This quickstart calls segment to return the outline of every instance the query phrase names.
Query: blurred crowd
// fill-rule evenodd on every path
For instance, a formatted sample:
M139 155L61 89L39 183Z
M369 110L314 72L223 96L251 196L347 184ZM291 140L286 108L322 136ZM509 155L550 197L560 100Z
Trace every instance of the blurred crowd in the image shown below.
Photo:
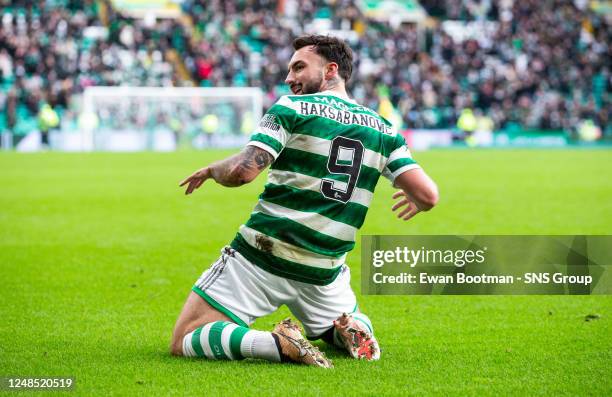
M0 0L0 110L0 130L7 128L17 134L27 133L42 120L37 120L45 105L51 106L64 123L76 123L78 109L71 105L71 95L81 93L86 87L98 85L107 86L172 86L181 84L174 67L168 60L167 50L179 46L184 38L181 25L173 19L155 21L152 25L144 20L126 18L115 12L108 1L84 0L62 0L33 2L26 0ZM104 23L102 19L100 7L104 8Z
M587 8L589 2L582 0L523 0L519 1L503 0L425 0L421 2L431 14L444 10L440 17L478 22L495 21L498 25L488 34L457 42L438 28L433 34L431 50L426 54L418 54L425 62L418 62L420 79L413 86L418 89L410 97L433 95L432 101L423 100L417 107L452 106L454 111L467 106L479 109L489 114L497 126L503 127L510 123L542 129L570 129L581 120L590 119L603 128L609 125L612 114L610 61L612 57L612 30L602 15L597 15Z
M171 86L259 86L265 91L267 106L289 90L284 85L293 37L321 28L344 32L355 53L354 75L347 87L358 102L375 109L390 102L406 128L453 128L464 109L473 109L475 113L487 115L495 129L522 128L570 130L583 120L591 120L611 136L610 118L612 114L610 60L612 56L612 30L604 18L590 10L586 0L420 0L421 4L436 21L420 31L415 24L404 24L398 27L370 20L360 12L355 0L184 0L181 4L184 19L131 19L114 10L109 1L50 0L37 2L0 0L0 115L0 129L28 128L18 121L37 114L45 103L58 111L62 119L75 119L70 103L71 96L92 85ZM445 24L455 19L471 25L473 34L460 34Z

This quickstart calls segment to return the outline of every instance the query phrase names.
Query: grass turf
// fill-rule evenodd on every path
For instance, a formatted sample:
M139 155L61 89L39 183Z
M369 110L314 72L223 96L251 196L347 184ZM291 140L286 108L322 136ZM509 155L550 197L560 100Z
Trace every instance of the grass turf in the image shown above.
M177 183L192 171L230 152L203 152L119 154L0 154L0 273L2 280L0 315L0 375L41 376L75 375L77 395L190 394L410 395L435 394L609 395L612 391L610 367L612 357L611 296L359 296L359 247L348 257L361 309L370 315L384 351L380 363L354 362L326 347L337 368L330 370L253 361L221 362L171 357L166 353L172 327L190 287L247 218L265 181L263 177L240 189L227 189L209 182L192 196L184 197ZM439 207L406 223L394 219L390 211L392 189L385 180L380 183L362 233L373 234L610 234L612 227L611 151L496 151L466 151L429 151L416 156L439 184L442 198ZM256 322L254 328L267 329L289 313L285 308ZM600 320L585 322L585 314L600 313Z

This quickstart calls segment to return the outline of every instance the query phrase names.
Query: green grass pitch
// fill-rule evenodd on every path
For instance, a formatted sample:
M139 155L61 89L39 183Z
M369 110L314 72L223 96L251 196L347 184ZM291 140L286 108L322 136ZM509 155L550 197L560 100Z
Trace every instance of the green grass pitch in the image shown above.
M76 376L76 395L374 395L610 395L612 391L612 296L360 296L360 246L348 257L361 309L370 315L383 349L381 362L355 362L324 346L337 366L332 370L252 361L222 362L170 357L167 352L172 327L191 285L233 237L239 225L246 220L266 179L262 177L242 188L228 189L209 182L193 195L185 198L177 182L198 168L229 153L225 151L121 154L0 154L0 376ZM381 180L362 233L371 234L610 234L612 230L612 153L608 150L436 150L414 155L441 187L440 206L405 223L395 219L390 211L392 190L387 181ZM289 313L286 309L257 321L253 327L266 330ZM587 314L600 314L599 320L585 322Z

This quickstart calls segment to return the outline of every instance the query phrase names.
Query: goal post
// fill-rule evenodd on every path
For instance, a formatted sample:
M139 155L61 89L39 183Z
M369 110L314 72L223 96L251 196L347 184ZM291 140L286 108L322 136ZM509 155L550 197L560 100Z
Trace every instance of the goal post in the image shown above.
M263 95L259 88L251 87L196 88L170 87L106 87L96 86L86 88L83 95L83 108L78 122L81 135L81 146L83 151L136 151L145 150L168 151L184 148L219 148L238 147L244 145L262 115Z

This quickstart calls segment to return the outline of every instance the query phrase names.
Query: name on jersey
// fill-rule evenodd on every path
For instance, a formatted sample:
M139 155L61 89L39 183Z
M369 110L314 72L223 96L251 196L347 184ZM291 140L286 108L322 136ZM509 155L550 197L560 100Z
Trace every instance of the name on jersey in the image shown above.
M365 114L357 114L347 111L338 109L319 103L300 102L300 113L305 116L314 115L326 118L344 124L354 124L375 129L384 134L392 134L390 127L385 124L378 118Z

